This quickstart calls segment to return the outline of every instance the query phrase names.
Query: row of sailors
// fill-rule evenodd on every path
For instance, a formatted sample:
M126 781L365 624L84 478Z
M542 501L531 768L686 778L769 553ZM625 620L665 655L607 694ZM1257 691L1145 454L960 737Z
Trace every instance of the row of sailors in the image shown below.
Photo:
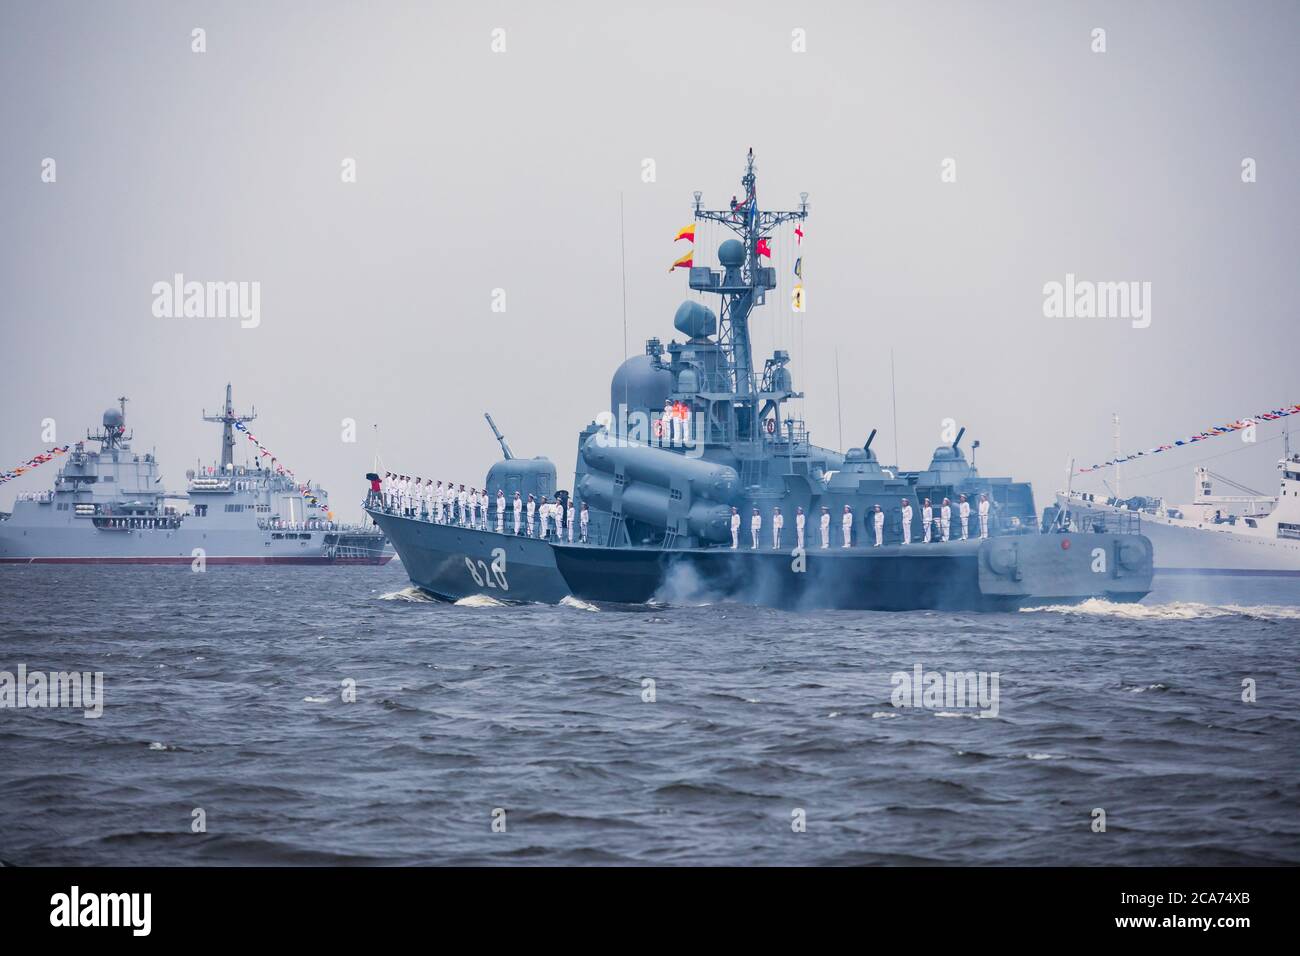
M468 489L462 484L455 490L451 482L434 484L432 480L386 473L379 490L385 509L415 518L424 517L433 522L489 530L489 498L486 490ZM569 543L574 541L575 521L583 544L588 541L589 511L585 501L577 512L571 500L566 506L558 499L552 503L543 495L539 503L532 493L525 500L517 490L509 502L504 491L498 487L496 499L496 531L504 534L507 509L512 512L513 534L533 537L562 539L566 528Z
M924 499L922 510L922 526L925 544L937 537L940 541L949 541L952 525L952 508L950 500L945 497L936 515L929 498ZM914 512L910 499L904 497L901 501L903 545L911 544ZM968 540L971 508L966 496L961 494L958 509L960 540ZM885 513L877 503L871 516L871 524L874 534L874 547L883 546ZM981 539L988 538L990 506L987 495L981 494L977 512ZM841 522L843 548L851 548L854 519L852 508L845 504ZM771 522L772 549L780 550L784 518L778 505L773 510ZM830 546L831 515L828 507L822 506L819 520L820 546L824 549ZM750 521L751 547L758 550L763 521L759 508L754 508ZM797 507L795 518L796 548L804 550L806 518L802 507ZM742 519L737 508L732 506L730 524L733 550L738 548Z

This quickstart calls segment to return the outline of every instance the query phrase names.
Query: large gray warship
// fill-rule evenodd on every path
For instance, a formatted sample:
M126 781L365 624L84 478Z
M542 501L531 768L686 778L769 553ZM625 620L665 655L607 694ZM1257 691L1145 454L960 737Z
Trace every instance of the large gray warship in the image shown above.
M773 212L759 209L752 149L742 179L743 195L724 210L706 210L695 193L694 220L717 222L736 234L718 246L719 269L691 264L689 289L721 300L717 313L694 299L680 305L673 324L686 340L663 345L657 338L615 370L608 411L579 432L572 499L589 514L585 541L565 527L545 540L530 536L531 517L515 532L514 501L568 499L556 489L556 467L546 458L517 459L497 432L505 457L488 471L486 521L445 520L440 512L372 490L365 509L394 543L413 584L439 598L454 600L478 594L506 600L554 602L570 596L587 601L627 603L724 599L787 608L1007 610L1034 604L1075 603L1092 597L1135 602L1149 592L1152 578L1152 544L1132 527L1065 533L1038 523L1030 484L980 475L957 439L936 449L926 469L911 472L880 464L871 439L844 452L817 446L788 403L803 396L794 389L789 352L776 351L756 376L748 327L753 311L776 286L775 269L762 263L776 228L807 219L806 193L795 211ZM955 516L946 530L922 527L923 500L929 498L936 515L947 497L954 513L961 496L989 501L987 536L957 534ZM799 510L806 518L803 548L795 538ZM830 514L829 544L822 537L821 515ZM777 508L785 519L780 535L772 531ZM877 545L876 506L884 516ZM904 500L910 509L910 525L904 528ZM762 532L750 536L754 514ZM499 515L498 493L508 504Z
M126 398L103 413L101 431L86 436L100 447L96 451L78 441L68 452L50 492L20 494L10 514L0 514L0 563L191 564L200 559L208 564L383 564L394 557L381 530L331 521L327 493L317 486L301 483L273 468L234 464L235 429L255 416L235 414L229 384L221 413L203 419L223 425L220 464L190 470L185 494L168 493L163 487L157 459L152 453L134 453L126 427Z

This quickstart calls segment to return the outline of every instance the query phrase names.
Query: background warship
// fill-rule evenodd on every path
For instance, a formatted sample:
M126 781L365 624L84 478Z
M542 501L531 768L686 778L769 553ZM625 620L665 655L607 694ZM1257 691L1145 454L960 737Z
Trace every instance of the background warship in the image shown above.
M255 415L235 415L228 384L223 412L203 419L223 425L220 465L190 471L185 495L165 492L155 455L132 452L125 422L125 397L103 413L102 430L86 438L100 444L97 452L78 441L69 452L50 492L19 495L11 514L0 515L0 563L76 563L191 564L200 553L210 564L383 564L394 557L378 529L336 524L330 518L327 492L316 486L302 484L272 468L233 464L234 430Z
M1149 592L1152 576L1152 544L1140 534L1089 528L1087 532L1041 533L1029 484L980 475L956 441L936 448L928 467L914 472L881 465L869 439L844 453L812 444L805 423L791 414L786 403L803 396L794 389L788 351L777 350L755 375L749 327L752 312L776 286L775 270L762 261L776 228L808 217L806 193L797 211L760 211L752 150L742 179L743 197L724 210L706 210L695 193L694 220L717 222L736 234L718 248L719 270L690 263L689 288L720 299L717 314L696 300L681 304L673 321L685 342L649 340L644 353L626 360L612 376L609 411L578 433L573 498L590 509L589 543L511 535L513 516L505 515L505 534L497 533L497 494L557 498L555 466L546 458L516 459L498 433L505 457L488 471L489 521L477 529L386 506L383 496L370 495L365 509L391 539L415 586L451 601L479 593L511 600L555 601L567 596L606 602L684 601L723 598L771 606L898 610L931 608L992 610L1102 598L1135 602ZM986 493L991 501L991 537L980 541L974 515L971 540L922 542L921 500L951 498L954 510L962 493L974 500ZM886 513L883 547L875 547L871 515L876 504ZM824 506L831 514L831 548L821 548L817 521ZM771 521L776 505L785 517L782 547L772 548ZM797 507L807 515L806 550L794 549ZM853 512L851 547L841 547L841 518L847 505ZM757 508L763 525L758 548L750 548L750 517ZM911 544L903 544L903 498L912 505ZM732 506L742 516L741 548L732 549ZM670 419L672 409L684 409L688 417L680 426Z

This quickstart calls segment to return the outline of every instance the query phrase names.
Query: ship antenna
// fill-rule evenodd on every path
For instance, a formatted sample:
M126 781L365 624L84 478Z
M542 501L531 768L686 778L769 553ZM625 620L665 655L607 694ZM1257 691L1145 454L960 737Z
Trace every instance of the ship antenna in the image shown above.
M731 389L732 400L744 409L738 419L750 432L745 438L752 440L758 419L749 321L754 308L764 304L766 293L776 288L776 269L762 264L762 256L769 256L768 241L775 230L785 223L808 218L807 193L800 193L799 209L784 211L760 210L757 198L755 162L752 147L746 153L745 173L742 178L742 197L734 197L728 209L703 209L701 192L694 194L695 220L717 223L736 234L742 250L739 260L726 263L721 275L704 266L695 266L690 270L689 288L721 296L717 342L727 361L721 371Z
M836 385L837 393L837 402L838 448L843 450L842 417L842 399L840 383L840 376L838 356L838 348L835 348L835 355Z
M255 406L248 415L236 415L233 409L232 394L232 385L228 383L226 389L225 403L221 414L212 416L202 415L204 421L223 424L221 463L222 472L233 466L233 450L235 443L233 431L233 426L237 423L249 422L256 418Z
M899 466L900 459L898 441L897 411L896 396L895 369L894 364L894 351L891 346L891 400L893 420L893 426L895 450L895 467Z
M626 286L626 267L625 244L624 215L624 192L620 190L620 250L622 274L622 308L624 360L628 359L627 309Z

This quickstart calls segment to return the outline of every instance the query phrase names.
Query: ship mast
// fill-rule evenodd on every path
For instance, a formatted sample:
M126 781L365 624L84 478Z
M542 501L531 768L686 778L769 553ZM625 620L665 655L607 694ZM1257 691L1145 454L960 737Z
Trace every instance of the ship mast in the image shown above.
M208 416L204 410L203 420L208 422L221 423L223 428L221 459L221 469L224 472L233 466L234 431L233 424L253 421L256 417L255 406L248 415L236 415L233 409L231 384L227 383L224 410L220 415Z
M801 193L799 211L759 211L756 195L756 176L752 146L748 151L746 169L741 181L744 191L744 200L733 199L729 210L707 210L702 207L702 192L695 191L694 215L696 219L718 222L736 233L746 251L739 284L719 283L717 275L706 267L691 268L690 285L692 289L720 294L722 300L719 318L719 344L730 353L733 374L730 385L741 400L752 400L755 394L752 352L748 321L754 306L765 304L765 292L776 287L775 268L761 266L759 248L760 240L769 239L776 228L786 222L806 219L808 214L807 193Z

